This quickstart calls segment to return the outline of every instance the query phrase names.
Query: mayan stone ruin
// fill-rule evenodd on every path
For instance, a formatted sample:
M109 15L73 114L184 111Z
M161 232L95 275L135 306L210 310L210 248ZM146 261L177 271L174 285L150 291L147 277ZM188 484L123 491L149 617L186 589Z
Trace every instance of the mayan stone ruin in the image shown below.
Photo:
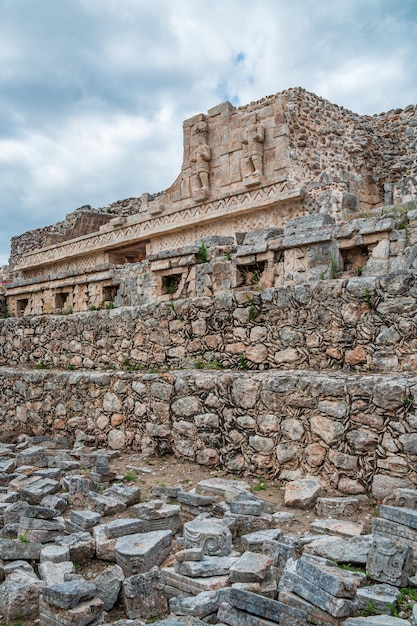
M85 204L62 222L12 238L10 264L0 270L0 623L48 626L127 625L316 626L417 626L417 105L363 117L297 87L237 108L226 102L183 122L183 163L178 177L166 191L122 200L97 210Z

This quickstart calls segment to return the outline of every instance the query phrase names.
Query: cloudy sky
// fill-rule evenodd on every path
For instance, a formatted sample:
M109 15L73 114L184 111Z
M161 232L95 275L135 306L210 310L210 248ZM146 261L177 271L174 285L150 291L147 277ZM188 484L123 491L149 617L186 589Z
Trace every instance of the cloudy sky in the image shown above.
M8 260L10 236L57 221L81 205L104 206L118 199L159 191L169 186L179 172L182 155L182 120L227 99L237 106L298 85L361 114L370 114L417 103L417 0L0 0L0 265Z

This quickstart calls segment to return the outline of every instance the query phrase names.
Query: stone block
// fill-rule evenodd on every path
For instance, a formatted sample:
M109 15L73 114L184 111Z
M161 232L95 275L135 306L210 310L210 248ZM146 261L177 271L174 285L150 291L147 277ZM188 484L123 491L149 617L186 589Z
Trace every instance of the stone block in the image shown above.
M185 523L183 528L184 538L184 544L185 548L202 548L204 554L211 556L226 556L230 553L232 546L232 535L229 529L224 525L211 521L197 519L192 521Z
M239 536L243 534L247 534L259 531L271 529L273 526L274 521L272 515L268 514L254 515L244 515L227 512L224 516L224 522L230 525L233 527L235 535Z
M220 576L193 578L188 577L178 573L171 567L161 569L165 577L165 585L178 589L182 594L189 595L196 595L202 592L222 589L230 585L230 579L228 575L224 576Z
M287 567L279 583L279 591L292 592L336 618L346 617L354 614L358 607L358 601L348 598L337 597L332 595L314 583L300 576L295 570L296 564L291 567Z
M41 543L33 543L35 542L28 543L18 540L0 539L0 558L5 561L20 560L18 559L39 561L42 545Z
M410 622L407 620L395 617L389 615L379 615L367 617L356 617L347 619L343 622L343 626L410 626Z
M117 601L124 578L123 570L117 565L115 565L105 570L98 576L94 580L94 584L96 588L96 595L103 601L103 609L107 611L111 610Z
M314 478L308 478L304 479L301 479L288 483L285 488L284 501L286 506L292 506L302 508L308 508L314 506L315 503L322 490L318 481Z
M295 572L301 577L313 583L333 596L341 598L353 598L356 594L357 590L365 584L367 580L365 574L358 572L352 572L344 570L334 565L332 561L310 555L305 555L296 561Z
M51 479L37 479L36 481L20 489L20 497L25 500L31 504L36 505L40 503L43 498L47 495L51 494L55 494L59 488L59 482Z
M95 541L88 532L80 532L78 533L74 533L68 536L58 537L54 540L57 545L67 547L69 550L71 561L79 563L85 563L93 558L95 551Z
M56 563L64 562L70 560L70 554L68 546L62 546L51 544L42 547L40 555L40 561L41 563L45 561Z
M243 582L241 583L252 582L260 582L265 579L269 572L272 563L272 559L265 555L247 551L242 554L242 555L230 568L231 583Z
M250 485L243 481L236 481L219 478L211 478L209 479L205 479L199 482L196 487L197 493L218 496L224 499L227 491L229 489L237 491L250 491Z
M413 529L417 530L417 511L409 508L403 508L394 506L382 505L380 506L379 515L380 517L396 523L401 524Z
M117 514L122 512L126 509L126 505L121 502L111 497L103 496L105 495L96 494L90 490L89 495L89 503L91 507L92 511L96 512L102 516L108 516Z
M181 575L193 578L205 578L215 576L224 576L229 574L229 570L237 560L237 557L223 556L204 556L202 560L196 561L174 561L174 570Z
M241 536L241 540L243 549L254 552L263 552L263 548L265 541L272 540L279 540L282 534L282 530L278 528L269 529L247 534Z
M345 516L349 517L359 511L360 505L359 498L353 496L351 497L323 498L318 498L317 500L315 509L318 515L322 517L338 517Z
M278 597L279 601L291 607L300 609L307 614L307 623L315 624L319 626L340 626L343 622L340 618L335 618L328 613L297 595L291 592L281 591Z
M372 521L372 526L373 534L376 536L389 538L398 541L403 541L409 544L413 549L415 554L417 555L417 530L408 527L402 524L399 524L383 518L374 518Z
M52 585L58 583L62 583L66 580L66 576L75 572L74 564L70 561L63 561L56 563L49 561L43 561L38 565L38 570L40 578L44 581L46 585Z
M139 519L125 518L119 518L108 523L104 526L105 534L108 539L113 539L121 537L126 535L135 534L139 533L144 532L144 525L143 520Z
M125 575L130 576L148 571L153 567L161 564L169 554L171 546L172 532L168 530L163 530L146 533L129 535L119 538L116 543L116 554L117 564L122 568Z
M377 613L391 613L392 607L396 606L398 598L400 597L400 593L399 589L391 585L385 584L380 584L376 585L371 585L357 590L357 597L361 602L361 609L367 607L371 603Z
M97 589L93 583L83 580L74 580L67 582L59 583L51 585L45 587L42 593L43 600L50 605L67 610L73 608L82 602L94 598Z
M283 615L290 616L300 621L293 624L303 624L307 619L307 614L303 611L297 608L293 608L276 600L265 598L256 594L243 590L232 588L230 591L229 599L228 601L231 606L257 616L274 621L278 621L281 625L281 620ZM289 623L285 621L282 623Z
M127 486L120 484L115 484L110 487L103 492L103 495L117 500L128 507L132 506L140 502L140 488L136 486Z
M108 539L105 531L105 524L101 524L93 528L93 536L95 540L96 550L96 555L99 559L112 562L116 562L116 544L117 538Z
M94 597L79 604L71 609L63 609L48 603L41 597L39 602L40 622L40 626L94 626L103 623L103 603L98 597Z
M345 539L334 536L324 537L315 540L311 542L304 547L304 553L310 553L328 559L332 559L337 562L342 564L347 563L364 565L367 560L372 539L372 535L364 535L362 536Z
M227 601L231 590L227 589L203 592L192 597L179 596L170 600L169 605L171 612L175 615L191 615L202 619L212 614L217 612L220 602Z
M37 616L39 611L39 598L45 585L45 582L39 580L31 574L20 569L10 573L5 582L0 587L0 611L6 623L19 619Z
M142 574L138 574L125 578L123 582L123 598L126 611L129 618L134 619L141 618L148 619L160 616L166 613L168 608L168 604L166 596L164 592L164 581L163 576L156 566L149 571Z
M230 511L235 514L242 515L250 515L259 516L261 513L261 503L256 501L245 501L235 500L230 503Z
M326 533L338 535L344 537L360 536L364 529L363 523L357 523L343 520L329 519L321 519L315 521L310 524L311 530L318 533Z
M86 510L81 511L71 511L70 518L71 522L72 522L78 526L83 530L88 530L92 528L100 522L101 517L99 513L92 511Z
M381 537L374 537L367 560L366 569L372 579L381 582L400 587L405 587L408 583L408 578L415 573L413 562L413 552L411 548L403 542Z

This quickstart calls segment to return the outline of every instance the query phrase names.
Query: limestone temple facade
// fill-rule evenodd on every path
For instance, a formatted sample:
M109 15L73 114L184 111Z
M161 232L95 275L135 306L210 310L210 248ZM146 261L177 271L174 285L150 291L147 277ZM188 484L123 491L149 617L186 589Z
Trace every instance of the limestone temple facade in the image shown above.
M413 209L417 191L416 135L417 111L416 105L372 116L360 116L297 87L237 108L226 102L183 122L183 161L180 175L168 189L151 197L147 192L99 211L84 206L58 225L27 233L12 240L11 266L13 282L5 282L8 310L13 317L126 306L254 288L278 287L338 275L364 274L370 276L397 269L414 267L405 250L409 244L400 233L404 210Z

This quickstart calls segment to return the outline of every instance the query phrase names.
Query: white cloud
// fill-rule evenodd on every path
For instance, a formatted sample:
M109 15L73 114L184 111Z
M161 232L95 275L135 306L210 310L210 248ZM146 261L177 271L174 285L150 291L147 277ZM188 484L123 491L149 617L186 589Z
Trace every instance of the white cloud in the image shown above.
M373 113L417 102L417 6L414 0L323 0L319 3L314 0L200 0L72 0L3 0L0 4L0 258L4 258L10 236L63 218L65 214L83 204L104 205L121 198L167 188L178 174L182 156L182 120L229 98L240 105L298 84L358 113Z

